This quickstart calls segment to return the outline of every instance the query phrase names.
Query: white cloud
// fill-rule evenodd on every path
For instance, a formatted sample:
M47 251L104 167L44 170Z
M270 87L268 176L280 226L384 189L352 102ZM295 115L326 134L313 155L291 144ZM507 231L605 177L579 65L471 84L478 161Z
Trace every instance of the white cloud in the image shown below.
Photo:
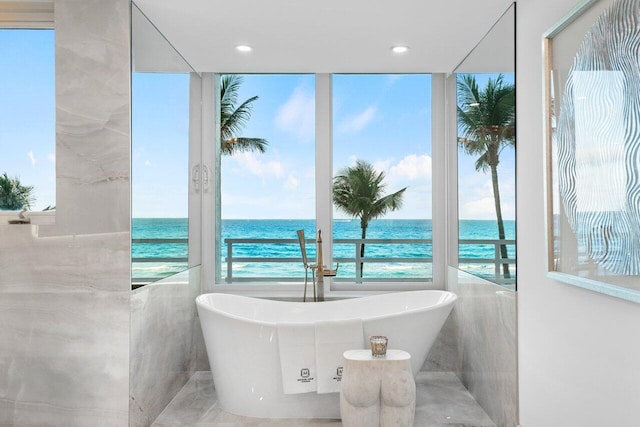
M460 214L461 219L469 218L476 219L495 219L495 212L494 201L493 197L483 197L483 198L471 200L463 204Z
M315 118L315 99L313 94L305 90L304 86L297 86L286 102L278 108L275 121L277 127L283 131L296 134L299 138L306 137L313 138Z
M377 110L375 106L370 106L363 111L355 115L348 117L340 124L339 129L340 133L358 132L365 128L376 116Z
M431 157L425 154L421 155L413 154L409 154L388 170L391 177L404 178L409 180L426 179L430 179L432 172L432 164Z
M48 159L51 163L55 164L56 160L55 153L49 153L47 159L48 157Z
M387 172L391 164L392 160L393 159L386 159L388 160L383 160L374 162L373 165L374 169L379 172L382 171Z
M149 160L145 160L144 164L146 167L150 167L152 166L152 162Z
M289 190L294 190L298 188L300 183L299 179L296 178L293 174L289 174L288 178L287 179L284 184L284 187Z
M30 159L32 166L35 166L36 162L37 164L37 159L36 159L34 154L32 150L30 150L29 152L28 150L27 157Z
M461 219L473 219L496 220L495 206L492 183L490 179L482 181L477 181L467 180L467 183L460 186L460 202L459 215ZM500 191L503 219L508 220L515 218L515 207L513 186L505 183L500 185Z
M247 170L251 173L262 178L272 177L281 178L284 174L284 169L281 163L277 161L264 161L253 153L249 152L242 153L238 153L233 156L234 160L237 162L239 166Z

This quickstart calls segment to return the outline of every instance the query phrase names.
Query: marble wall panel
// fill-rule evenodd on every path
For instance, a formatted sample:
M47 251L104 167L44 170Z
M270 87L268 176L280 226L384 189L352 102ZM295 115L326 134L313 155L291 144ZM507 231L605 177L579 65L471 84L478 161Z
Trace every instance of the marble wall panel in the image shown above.
M56 204L55 225L0 225L0 426L128 426L130 281L129 170L130 157L129 112L129 32L129 0L55 0L56 78Z
M458 329L455 316L453 310L445 322L428 355L426 360L421 369L422 371L433 372L453 372L459 375L461 371L461 359L458 352Z
M451 330L455 335L458 360L453 364L460 368L455 371L476 400L499 427L512 427L517 425L517 352L516 323L516 293L477 277L450 267L448 279L448 289L459 296L451 317Z
M56 78L56 195L58 232L64 234L128 231L130 227L130 5L128 0L55 0Z
M135 427L150 425L197 370L208 369L200 325L196 310L195 299L200 293L200 267L196 267L136 290L131 295L131 335L130 426Z
M98 426L127 425L126 397L128 386L129 294L113 285L128 280L127 274L117 274L127 270L129 247L129 233L64 236L41 238L31 231L31 226L1 226L0 231L0 361L0 425L77 426L93 425Z

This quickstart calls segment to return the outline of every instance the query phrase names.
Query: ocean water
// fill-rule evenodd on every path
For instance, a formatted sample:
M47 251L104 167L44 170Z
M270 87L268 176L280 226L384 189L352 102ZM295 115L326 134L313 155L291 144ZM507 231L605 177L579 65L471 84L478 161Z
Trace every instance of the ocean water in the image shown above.
M286 244L233 244L233 257L293 258L291 262L233 262L233 273L234 278L267 277L298 278L304 276L299 246L297 242ZM222 277L226 276L226 263L224 259L228 250L223 240L229 238L260 239L297 239L296 230L303 229L308 240L315 237L315 220L223 220L221 255ZM396 220L382 219L372 221L367 230L367 239L432 239L432 220ZM188 238L187 218L133 218L132 239L175 238ZM364 264L362 277L407 278L431 278L431 262L376 262ZM417 260L432 257L432 244L366 244L364 257L381 258L406 258ZM132 248L132 258L155 258L188 257L187 244L149 244L133 243ZM498 239L496 221L482 220L461 220L459 226L461 239ZM161 278L185 269L187 264L165 262L143 263L133 262L133 278ZM359 220L334 220L335 239L357 239L361 237ZM460 245L460 258L489 259L494 258L495 248L493 244L483 245ZM494 265L488 262L461 265L461 268L485 277L493 277ZM356 245L352 243L334 244L334 259L355 258ZM355 263L342 261L337 278L347 280L355 278ZM506 239L515 239L515 221L505 221ZM309 258L315 258L315 245L308 243L306 248ZM509 257L513 259L515 247L509 246Z

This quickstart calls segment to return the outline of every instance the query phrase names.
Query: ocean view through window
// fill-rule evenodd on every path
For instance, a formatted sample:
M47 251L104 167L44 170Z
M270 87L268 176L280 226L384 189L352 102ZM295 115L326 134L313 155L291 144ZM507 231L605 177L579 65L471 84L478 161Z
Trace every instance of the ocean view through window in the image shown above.
M308 236L313 237L315 229L315 94L315 75L286 75L270 74L266 75L221 75L221 82L221 220L221 269L218 276L219 282L299 280L302 269L296 231L303 228ZM315 256L315 252L310 250L310 256Z
M515 73L475 73L457 75L458 171L458 231L458 267L462 270L506 286L513 286L516 280L515 191Z
M333 159L334 179L333 240L334 260L342 262L341 273L334 280L338 282L407 281L432 280L431 202L431 75L427 74L350 74L333 76Z
M209 285L303 283L304 273L296 230L305 230L309 259L314 262L316 255L314 240L318 228L323 228L325 265L340 263L338 275L330 281L331 289L364 288L381 282L390 286L432 286L434 261L432 209L431 74L393 75L365 75L252 74L248 75L220 75L216 102L220 102L221 134L216 146L220 152L220 179L214 189L219 195L218 211L204 214L203 221L215 224L212 230L217 242L215 256L203 256L202 263L216 263L220 268L213 268ZM179 108L182 137L178 146L184 153L184 168L179 156L164 153L158 160L166 157L177 163L173 169L168 162L157 182L184 185L183 199L170 203L161 190L155 197L156 214L137 214L135 180L133 233L134 245L156 259L157 265L145 264L146 274L160 278L186 267L188 228L186 201L190 177L187 161L187 82L181 83L185 102L172 102L172 106L184 105L184 114ZM490 215L464 216L474 206L485 206L487 198L472 160L466 159L471 168L459 169L461 218L459 224L460 261L468 262L467 269L487 278L503 278L494 266L503 264L499 253L501 243L509 245L510 256L515 242L498 242L496 218ZM325 197L322 190L355 191L342 179L350 176L349 169L368 173L376 188L370 203L376 205L377 199L396 198L391 204L367 216L364 236L360 211L343 209L335 197ZM515 221L508 215L509 198L507 194L503 220L506 241L515 234ZM133 165L145 166L144 159L134 147ZM163 239L162 246L147 243L156 238ZM510 182L506 174L501 189ZM160 97L171 99L170 92ZM167 130L160 138L172 134Z
M189 151L189 74L179 73L132 73L132 287L158 280L186 269L188 260L188 219Z

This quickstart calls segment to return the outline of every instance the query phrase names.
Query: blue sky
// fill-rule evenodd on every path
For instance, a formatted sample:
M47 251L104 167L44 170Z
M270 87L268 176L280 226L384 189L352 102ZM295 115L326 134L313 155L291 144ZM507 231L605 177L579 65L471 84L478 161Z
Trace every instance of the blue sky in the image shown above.
M54 32L50 30L0 30L0 153L0 174L5 173L12 177L19 177L22 184L34 186L35 202L31 209L40 211L49 205L55 205L55 91L54 68Z
M148 74L134 73L132 77L132 211L134 217L187 217L189 169L188 165L189 95L189 74Z
M474 164L477 157L467 155L459 148L458 153L458 191L459 195L458 208L460 219L488 219L495 220L495 208L490 172L476 172ZM503 219L515 219L515 150L511 148L505 148L500 155L500 162L498 166L498 175ZM495 79L497 74L476 74L475 77L480 89L486 86L488 79ZM514 74L504 74L503 80L505 84L514 84Z
M260 98L256 101L251 120L243 135L266 138L270 144L266 154L241 154L223 158L222 171L222 204L223 218L313 218L315 214L314 189L315 80L313 75L252 75L245 76L239 99L243 100L257 94ZM430 218L430 104L430 75L391 76L387 75L336 75L333 80L334 98L333 124L334 130L333 164L334 175L340 168L353 165L356 159L368 161L386 173L389 192L408 186L403 210L389 214L386 218ZM336 218L347 217L341 213L335 213Z
M240 101L258 94L251 119L242 135L266 138L270 143L266 154L247 153L222 157L222 218L313 218L315 211L314 191L315 121L314 108L315 84L314 75L246 75L240 89ZM431 218L431 138L430 75L335 75L333 79L333 173L343 167L353 165L356 159L366 160L385 173L389 192L406 187L403 209L389 214L385 218ZM53 62L53 31L0 30L0 68L3 98L12 100L0 103L0 142L3 154L0 171L19 177L24 184L34 186L37 200L33 208L39 210L55 203L55 124ZM133 74L132 110L132 208L134 217L185 217L187 213L188 159L188 74ZM459 170L459 211L462 219L495 219L490 175L476 172L473 167L475 159L460 153ZM502 153L499 171L504 218L514 218L514 150L506 150ZM481 87L489 76L478 75L478 81ZM344 214L335 212L335 218L345 218Z

